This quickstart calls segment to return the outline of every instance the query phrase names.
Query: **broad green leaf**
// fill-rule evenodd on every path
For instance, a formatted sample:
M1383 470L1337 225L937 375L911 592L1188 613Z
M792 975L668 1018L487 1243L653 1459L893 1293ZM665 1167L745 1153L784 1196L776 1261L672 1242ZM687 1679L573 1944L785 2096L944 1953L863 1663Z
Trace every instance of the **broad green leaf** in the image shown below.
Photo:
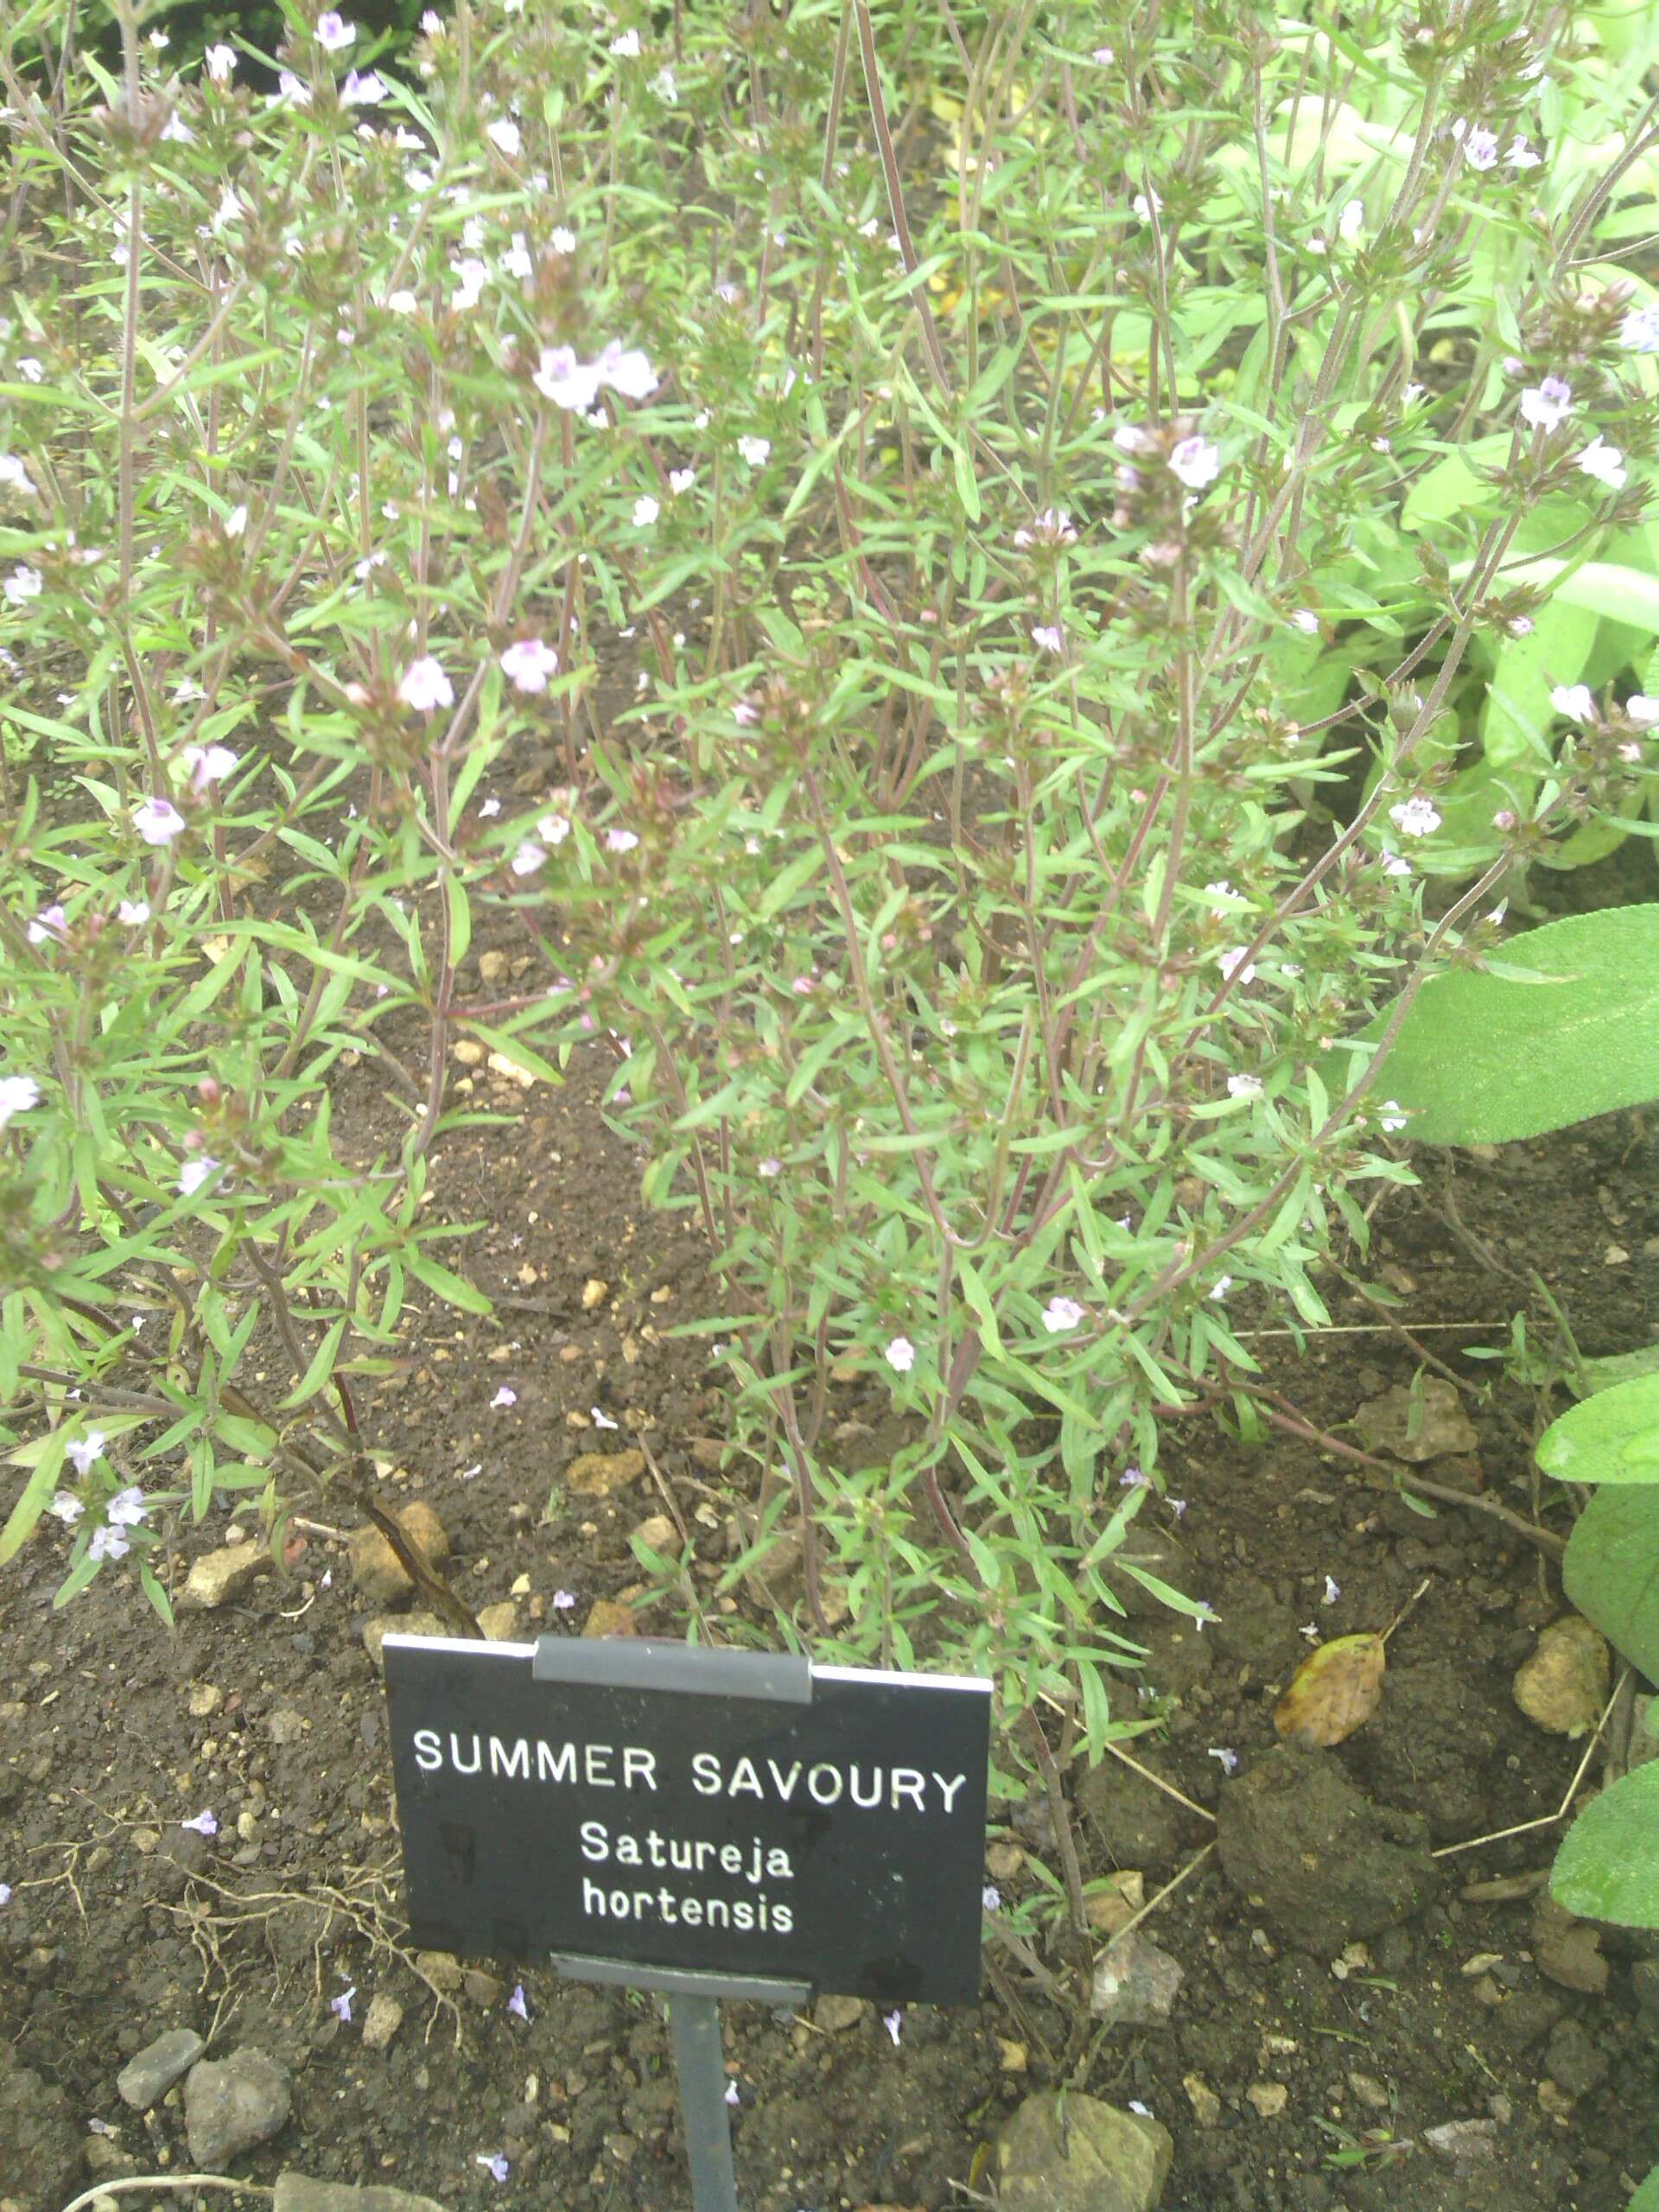
M1659 1491L1647 1487L1616 1487L1597 1492L1572 1529L1563 1566L1563 1592L1575 1608L1603 1631L1623 1656L1650 1680L1659 1679Z
M1620 1382L1583 1401L1552 1424L1539 1440L1535 1454L1540 1468L1557 1479L1599 1484L1659 1484L1659 1375L1646 1375Z
M1659 1092L1659 905L1626 906L1567 918L1523 934L1506 948L1515 963L1550 981L1522 982L1472 970L1458 970L1430 979L1410 1008L1381 1077L1383 1093L1413 1112L1412 1138L1434 1143L1502 1142L1562 1128L1596 1115L1652 1101Z
M1641 1376L1659 1374L1659 1343L1633 1351L1580 1361L1577 1376L1567 1379L1583 1398Z
M1579 1815L1560 1847L1551 1874L1550 1891L1555 1900L1581 1917L1608 1921L1635 1928L1659 1929L1659 1761L1649 1761L1605 1789Z
M1506 639L1499 648L1479 726L1485 759L1497 768L1523 761L1541 767L1553 752L1548 737L1559 719L1549 700L1552 684L1573 684L1584 675L1600 623L1596 612L1565 604L1553 604L1541 610L1533 630L1525 637Z

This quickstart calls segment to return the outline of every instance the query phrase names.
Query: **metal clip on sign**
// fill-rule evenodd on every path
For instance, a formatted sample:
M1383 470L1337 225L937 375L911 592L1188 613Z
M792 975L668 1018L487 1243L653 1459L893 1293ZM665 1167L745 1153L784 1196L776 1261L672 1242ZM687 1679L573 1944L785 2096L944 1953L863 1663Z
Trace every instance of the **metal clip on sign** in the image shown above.
M973 2002L977 1998L990 1684L982 1680L813 1667L805 1658L644 1640L544 1637L534 1646L391 1637L385 1644L392 1752L414 1942L464 1956L550 1957L561 1975L654 1991L667 1999L696 2212L737 2212L718 2005L722 1997L794 2009L831 1990L893 2004Z

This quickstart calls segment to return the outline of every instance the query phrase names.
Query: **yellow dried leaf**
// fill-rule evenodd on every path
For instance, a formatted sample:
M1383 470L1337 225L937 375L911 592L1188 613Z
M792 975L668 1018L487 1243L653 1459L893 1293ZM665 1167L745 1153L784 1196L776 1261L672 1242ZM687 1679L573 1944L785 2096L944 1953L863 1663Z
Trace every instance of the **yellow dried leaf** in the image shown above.
M1297 1669L1274 1711L1274 1726L1281 1738L1319 1747L1331 1747L1346 1739L1372 1715L1380 1701L1386 1661L1383 1637L1372 1633L1338 1637L1313 1650Z

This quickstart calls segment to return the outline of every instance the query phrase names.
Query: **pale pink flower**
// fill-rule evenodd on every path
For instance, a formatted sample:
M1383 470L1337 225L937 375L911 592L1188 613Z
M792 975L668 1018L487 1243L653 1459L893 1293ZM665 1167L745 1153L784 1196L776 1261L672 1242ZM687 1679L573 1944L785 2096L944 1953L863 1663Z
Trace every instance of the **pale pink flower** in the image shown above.
M1461 133L1462 149L1469 166L1481 172L1489 171L1499 158L1500 143L1496 134L1484 125Z
M10 605L18 608L41 595L45 586L41 572L26 563L20 563L6 578L0 590Z
M21 459L10 454L0 454L0 489L10 487L26 496L36 495L37 488L29 475L26 466Z
M1045 1329L1051 1333L1059 1333L1077 1328L1085 1319L1085 1308L1076 1300L1065 1296L1057 1295L1051 1298L1041 1316Z
M538 636L516 640L500 654L501 669L519 692L536 694L545 690L549 678L559 671L559 658L556 652Z
M154 847L165 847L185 830L185 819L169 800L152 796L134 807L131 818L135 828L143 842Z
M1573 720L1588 721L1595 718L1596 706L1593 694L1586 684L1581 683L1574 685L1557 685L1551 690L1550 702L1556 713Z
M1599 432L1578 456L1576 464L1583 474L1612 489L1622 489L1628 480L1621 450L1607 444Z
M1533 427L1548 430L1554 429L1566 418L1571 409L1571 386L1561 378L1552 376L1542 378L1540 386L1522 390L1518 407L1523 419Z
M529 2020L529 2011L524 1987L521 1983L515 1986L506 2003L506 2010L518 2018Z
M335 2018L343 2024L350 2024L353 2018L352 1999L356 1994L355 1987L352 1986L331 1998L329 2001L329 2009Z
M1064 651L1064 633L1059 625L1040 625L1032 626L1031 637L1040 650L1057 656Z
M511 856L510 866L514 874L523 877L537 873L544 866L548 856L543 846L532 840L522 841Z
M220 1168L221 1162L207 1154L187 1160L181 1166L176 1187L181 1196L193 1197Z
M219 1825L212 1809L205 1809L192 1819L181 1821L179 1824L181 1829L189 1830L210 1838L217 1834Z
M205 747L191 744L183 748L181 758L192 772L192 789L199 794L210 785L222 782L232 774L238 765L238 754L221 745L214 744Z
M1294 611L1289 619L1291 626L1306 634L1318 636L1319 630L1319 616L1311 609L1302 608Z
M1389 818L1402 836L1419 837L1432 834L1440 827L1441 817L1429 798L1419 792L1389 809Z
M61 941L67 931L67 916L62 905L54 903L45 909L27 925L26 935L29 943L33 945Z
M604 841L607 849L616 854L626 854L638 846L639 840L637 834L626 829L614 826L606 830Z
M404 703L417 712L429 713L440 707L448 707L454 704L454 690L450 680L436 658L429 655L419 658L407 669L399 682L397 696Z
M1189 490L1199 491L1215 480L1220 471L1221 459L1219 449L1215 444L1196 435L1179 441L1171 452L1168 464L1172 472Z
M538 819L536 826L537 836L550 847L556 847L562 844L570 833L571 824L569 817L563 813L550 813Z
M17 1114L31 1110L40 1103L41 1092L36 1079L29 1075L0 1077L0 1131L3 1131L10 1121Z
M585 412L594 405L601 384L596 364L582 365L571 346L543 348L531 381L537 390L556 404L569 411Z
M639 348L625 349L617 340L607 342L594 366L600 385L617 392L623 397L639 401L650 397L659 379L646 354Z
M1256 973L1255 964L1246 957L1247 947L1236 947L1219 952L1217 957L1224 979L1230 983L1236 980L1242 984L1248 985L1255 979Z
M550 1602L555 1610L562 1611L573 1609L577 1602L575 1593L560 1588L553 1592Z
M889 1341L886 1348L885 1356L890 1366L897 1372L902 1374L910 1372L913 1368L916 1356L915 1348L909 1339L902 1335L898 1335Z
M492 1409L510 1408L518 1403L517 1394L509 1385L502 1384L490 1402Z
M387 88L385 81L374 70L360 74L353 68L349 71L340 89L340 97L344 105L352 106L381 104L386 97Z

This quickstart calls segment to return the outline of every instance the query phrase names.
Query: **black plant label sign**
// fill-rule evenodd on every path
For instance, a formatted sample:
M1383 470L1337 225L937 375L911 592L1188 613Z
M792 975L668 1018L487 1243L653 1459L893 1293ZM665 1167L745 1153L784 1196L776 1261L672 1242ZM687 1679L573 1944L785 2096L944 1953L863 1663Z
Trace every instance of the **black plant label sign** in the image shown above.
M652 1644L560 1638L533 1646L388 1637L385 1649L395 1776L413 1941L419 1946L518 1961L550 1953L618 1963L790 1980L889 2003L972 2003L978 1996L990 1693L987 1681L807 1667L805 1662Z

